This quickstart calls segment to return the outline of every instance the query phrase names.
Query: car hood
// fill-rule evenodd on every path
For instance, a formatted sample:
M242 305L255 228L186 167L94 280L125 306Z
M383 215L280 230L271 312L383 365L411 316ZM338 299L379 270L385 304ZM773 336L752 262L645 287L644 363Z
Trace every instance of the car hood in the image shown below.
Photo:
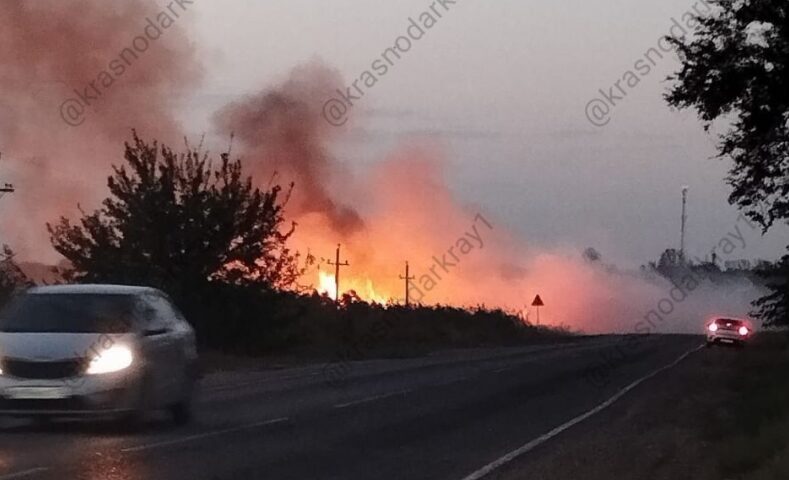
M115 344L131 344L135 338L135 334L104 334L84 333L76 334L54 333L0 333L0 357L6 357L25 360L38 361L54 361L70 359L92 357L98 355Z

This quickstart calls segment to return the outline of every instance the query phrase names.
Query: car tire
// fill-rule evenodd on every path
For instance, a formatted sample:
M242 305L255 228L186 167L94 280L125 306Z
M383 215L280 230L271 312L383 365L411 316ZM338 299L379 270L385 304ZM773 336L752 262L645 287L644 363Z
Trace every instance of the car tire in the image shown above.
M714 341L709 341L709 339L706 343L706 348L710 348L714 346Z
M147 410L148 400L148 393L151 383L150 377L146 374L141 383L138 397L130 410L119 415L114 421L122 431L129 433L136 433L141 429L144 422Z
M200 370L196 361L187 367L187 373L184 382L184 387L183 396L180 401L172 405L168 409L174 422L178 426L186 425L192 421L194 416L193 409L193 397L199 376Z
M146 410L142 393L141 398L138 403L133 409L123 413L118 416L115 421L116 424L122 432L129 433L136 433L140 431L144 422Z
M140 431L143 423L144 418L143 411L138 409L137 409L123 413L115 419L115 424L122 433L136 433Z
M169 411L175 424L178 426L182 426L190 423L193 418L193 411L191 399L185 399L170 406Z
M36 416L31 419L32 423L36 429L46 429L51 428L53 421L53 417L49 416Z

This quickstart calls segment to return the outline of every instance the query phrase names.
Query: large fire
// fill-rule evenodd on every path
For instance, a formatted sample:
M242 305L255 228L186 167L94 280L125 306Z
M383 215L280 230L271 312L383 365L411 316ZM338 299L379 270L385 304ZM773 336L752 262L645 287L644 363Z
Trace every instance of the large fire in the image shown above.
M643 276L584 262L579 253L587 244L537 248L508 229L501 216L484 205L465 205L448 186L444 150L431 134L400 138L393 154L358 167L335 157L345 134L352 132L356 153L369 152L377 136L365 128L364 111L356 107L346 127L334 128L323 116L324 103L347 84L338 72L315 61L295 68L283 81L221 108L211 120L210 136L233 137L233 155L243 158L245 171L261 186L296 184L285 215L299 224L289 248L318 257L319 271L310 270L305 281L329 296L335 297L334 261L337 243L343 243L343 262L340 273L340 293L353 292L366 301L401 303L405 293L405 261L411 262L411 303L498 307L525 312L537 293L545 300L541 321L592 331L628 331L675 286L643 281ZM179 110L197 93L202 72L212 65L203 65L184 18L126 71L122 80L86 110L87 120L78 128L69 128L52 108L74 97L74 88L106 71L108 62L140 32L138 19L157 15L155 1L127 0L121 10L112 1L84 0L79 10L59 0L41 0L33 2L0 1L0 142L5 155L16 160L3 165L3 176L24 187L3 203L9 225L3 231L25 259L57 261L43 226L63 215L77 214L76 205L95 206L106 194L106 179L131 128L173 146L191 134L177 121L190 111ZM481 157L479 169L488 168ZM690 307L692 299L677 307ZM518 220L528 226L528 217Z
M341 283L340 295L349 294L353 294L363 300L384 305L396 299L377 292L374 287L372 279L367 278L365 279L352 277L348 279L341 278L340 285ZM332 300L337 300L336 295L336 287L335 274L330 272L319 270L318 274L316 291L321 294L329 296Z

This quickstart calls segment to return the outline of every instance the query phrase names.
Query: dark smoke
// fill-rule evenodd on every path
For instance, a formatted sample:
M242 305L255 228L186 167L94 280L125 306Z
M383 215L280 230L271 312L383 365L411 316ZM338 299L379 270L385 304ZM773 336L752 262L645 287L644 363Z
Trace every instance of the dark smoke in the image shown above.
M294 69L289 79L277 87L263 91L226 107L216 115L216 123L221 133L235 135L243 149L247 167L252 169L258 178L267 178L277 171L281 181L295 182L294 198L297 215L313 213L324 214L336 232L347 234L362 228L362 220L356 211L335 201L330 192L331 185L340 180L342 170L325 148L334 130L322 117L321 108L327 97L343 83L338 73L316 63Z

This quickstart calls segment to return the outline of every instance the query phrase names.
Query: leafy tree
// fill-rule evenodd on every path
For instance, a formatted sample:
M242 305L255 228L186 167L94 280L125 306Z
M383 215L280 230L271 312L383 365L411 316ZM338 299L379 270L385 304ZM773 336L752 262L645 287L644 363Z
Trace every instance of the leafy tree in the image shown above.
M113 175L107 180L111 196L103 201L102 208L90 214L85 213L76 225L64 217L55 225L47 224L53 247L70 262L69 280L83 282L107 282L154 285L182 298L201 296L212 283L252 287L268 290L293 287L301 272L298 255L285 246L295 227L295 223L284 229L284 210L290 191L283 192L280 186L274 186L265 192L255 187L250 177L244 177L240 160L231 161L228 153L223 154L217 164L212 163L208 155L187 147L188 151L178 154L157 142L146 143L134 131L133 142L125 144L125 165L113 167Z
M3 245L0 251L0 305L4 304L14 291L28 284L29 282L26 277L13 260L14 255L11 249L7 246Z
M773 325L782 325L781 319L789 318L789 289L789 254L783 257L776 265L768 269L765 275L768 279L767 286L771 291L771 293L755 302L758 316L771 320Z
M592 247L588 247L583 251L582 256L584 260L590 263L600 262L602 257L600 253L596 249Z
M673 107L696 109L707 131L717 119L728 123L729 127L721 137L718 148L720 157L734 160L727 180L732 189L729 201L744 210L747 215L762 226L765 232L776 223L789 222L789 87L789 4L784 0L708 0L714 6L712 14L697 18L700 27L693 38L671 39L678 49L683 65L674 78L675 84L665 97ZM779 310L761 308L760 313L772 323L789 323L789 319ZM787 291L785 287L774 291L770 298L786 302Z
M669 248L664 251L661 255L658 261L657 268L660 272L669 272L673 269L684 266L681 252L673 248Z

